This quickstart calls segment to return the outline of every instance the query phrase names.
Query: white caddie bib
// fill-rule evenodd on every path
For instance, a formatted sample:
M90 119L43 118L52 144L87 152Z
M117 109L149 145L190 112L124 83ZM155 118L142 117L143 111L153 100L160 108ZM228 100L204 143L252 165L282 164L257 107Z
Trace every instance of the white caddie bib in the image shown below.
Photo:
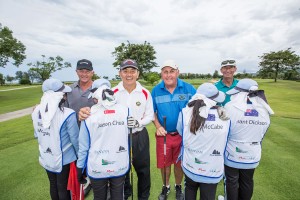
M193 108L186 107L182 110L184 127L182 138L183 142L183 155L182 166L187 170L196 175L214 178L222 177L224 169L224 152L225 148L230 125L230 120L224 121L220 119L216 110L217 109L210 109L208 117L206 121L202 130L199 129L196 133L196 135L190 132L189 125L191 118Z
M58 173L62 172L62 162L63 164L62 155L63 151L61 148L61 135L60 130L62 126L70 115L76 113L72 109L66 108L62 111L58 108L51 122L50 128L45 129L42 125L42 121L39 114L40 107L38 105L32 114L33 123L35 131L38 135L39 151L40 152L39 159L39 163L47 170L51 172ZM69 147L72 145L66 145Z
M103 107L93 115L88 118L85 122L86 127L88 130L90 137L90 147L88 155L87 164L87 172L89 176L95 179L106 178L111 178L120 176L125 175L129 168L129 152L128 131L127 124L128 108L120 104L116 104L108 110Z
M261 158L261 143L266 132L270 124L270 119L262 116L269 116L267 112L263 115L253 108L252 104L247 104L247 108L245 112L239 109L229 102L228 105L225 106L230 116L232 123L230 130L229 138L226 150L226 155L228 160L239 163L244 163L251 164L259 162Z

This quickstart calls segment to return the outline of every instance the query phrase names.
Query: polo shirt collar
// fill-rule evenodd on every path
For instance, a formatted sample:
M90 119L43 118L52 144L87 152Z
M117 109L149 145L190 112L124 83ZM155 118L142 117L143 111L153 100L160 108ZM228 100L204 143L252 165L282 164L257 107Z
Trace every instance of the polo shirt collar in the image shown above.
M132 91L135 91L142 92L142 88L143 89L141 85L137 80L136 83L136 88ZM123 81L122 81L118 84L118 88L121 92L122 91L126 90L123 85Z

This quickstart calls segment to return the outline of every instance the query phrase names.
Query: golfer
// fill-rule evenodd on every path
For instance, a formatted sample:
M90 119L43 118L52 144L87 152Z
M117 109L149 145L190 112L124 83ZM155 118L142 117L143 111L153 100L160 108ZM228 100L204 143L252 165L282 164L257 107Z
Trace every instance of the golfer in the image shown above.
M258 90L258 86L257 82L251 79L241 79L234 88L228 91L227 94L231 95L231 101L226 104L225 108L230 116L231 120L231 125L230 132L225 154L225 189L228 200L250 200L253 193L253 178L255 169L259 164L262 148L261 144L267 130L270 125L270 119L269 115L274 113L268 104L263 90Z
M181 164L185 175L185 199L192 200L196 200L197 192L200 188L200 200L215 200L217 185L223 177L224 169L224 152L227 140L230 124L230 120L226 119L224 120L220 118L216 104L224 101L225 97L225 94L217 89L216 86L211 83L205 83L200 85L195 95L191 98L186 106L179 115L177 125L177 129L182 138L182 146L181 150L182 160Z
M39 105L35 108L32 114L32 117L34 129L34 136L38 139L39 149L39 161L42 167L45 168L50 184L50 195L52 200L66 200L71 199L70 193L67 189L68 177L69 177L70 163L77 159L78 145L78 139L79 129L77 123L76 114L73 109L62 107L66 97L65 93L71 91L70 87L63 84L60 80L54 79L48 79L43 82L42 87L43 92L44 92Z
M79 138L79 148L77 165L78 179L81 184L86 182L82 173L86 167L86 172L91 181L95 200L105 200L107 197L107 188L109 183L110 192L112 200L119 200L123 199L125 174L129 171L129 153L128 132L127 123L128 109L127 107L117 103L113 92L110 88L110 82L104 79L95 80L92 86L92 93L96 88L96 91L90 96L95 100L95 104L91 108L91 116L81 123Z

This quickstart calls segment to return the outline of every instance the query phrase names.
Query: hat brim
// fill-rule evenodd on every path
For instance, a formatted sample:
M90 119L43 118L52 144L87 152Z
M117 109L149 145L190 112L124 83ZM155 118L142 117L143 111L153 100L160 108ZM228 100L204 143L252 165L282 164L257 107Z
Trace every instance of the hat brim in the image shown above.
M234 64L223 64L225 65L221 65L221 67L226 67L227 66L232 67L236 67L236 65Z
M178 70L178 67L168 66L164 66L160 68L162 69L161 70L166 67L169 67L173 69Z
M67 86L69 85L64 85L63 91L62 89L61 92L66 92L64 93L71 92L72 91L71 87Z
M232 89L230 89L230 90L226 92L226 94L231 95L239 93L240 91L234 88Z
M128 68L133 68L138 70L138 67L136 66L130 65L127 65L120 67L120 71L121 70Z
M224 92L220 91L219 90L219 95L215 98L211 100L213 100L219 103L221 103L225 100L225 96L226 97Z

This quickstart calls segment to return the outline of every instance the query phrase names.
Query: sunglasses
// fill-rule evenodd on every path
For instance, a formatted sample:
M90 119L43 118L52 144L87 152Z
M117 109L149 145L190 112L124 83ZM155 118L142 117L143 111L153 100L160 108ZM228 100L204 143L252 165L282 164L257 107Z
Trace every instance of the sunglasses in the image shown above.
M235 60L226 60L222 62L221 65L231 64L235 64L236 63Z

